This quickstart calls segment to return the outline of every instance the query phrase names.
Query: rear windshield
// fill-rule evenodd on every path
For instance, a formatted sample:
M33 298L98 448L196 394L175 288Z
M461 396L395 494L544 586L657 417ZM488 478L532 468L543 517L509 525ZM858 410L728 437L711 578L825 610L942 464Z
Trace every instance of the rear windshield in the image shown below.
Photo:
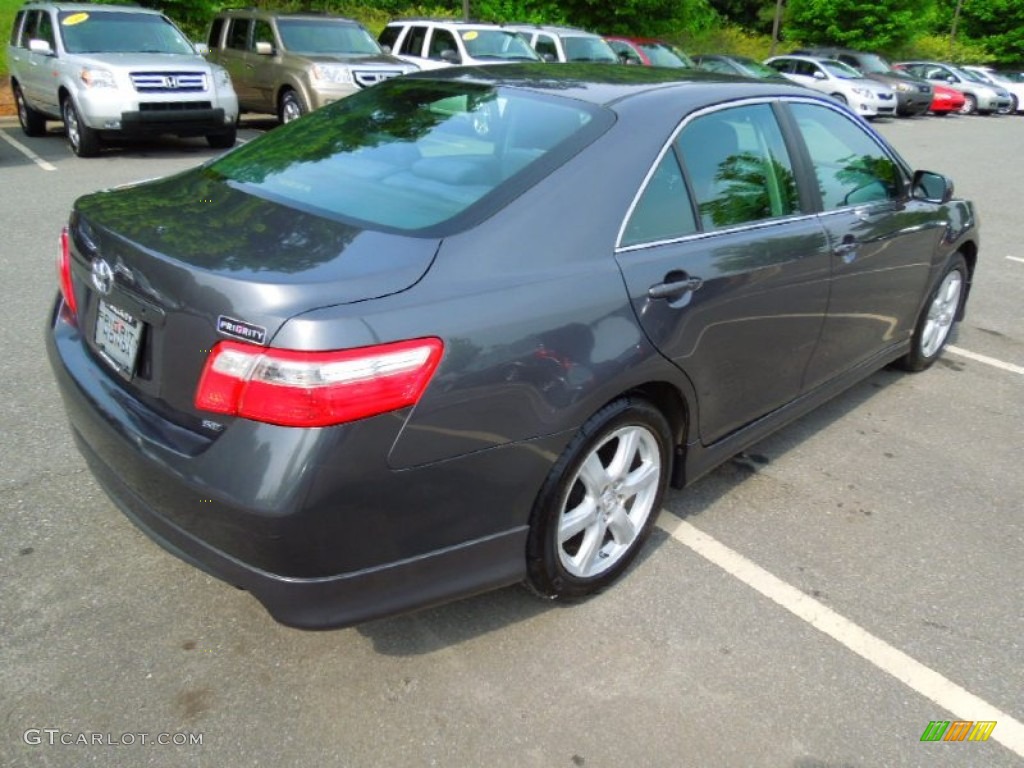
M329 21L325 19L278 19L278 30L285 48L294 53L307 54L331 53L354 54L381 54L381 48L363 27L350 23Z
M638 45L649 58L652 66L680 68L688 68L694 66L692 62L682 53L665 44L659 43L647 43Z
M65 50L71 53L145 53L168 54L194 54L194 48L176 27L163 17L155 14L111 11L62 11L58 17Z
M208 169L250 193L324 215L356 221L365 226L406 231L427 230L436 235L438 225L457 226L456 217L488 201L499 205L542 177L610 125L612 114L577 101L472 83L403 78L386 81L279 128L213 162Z

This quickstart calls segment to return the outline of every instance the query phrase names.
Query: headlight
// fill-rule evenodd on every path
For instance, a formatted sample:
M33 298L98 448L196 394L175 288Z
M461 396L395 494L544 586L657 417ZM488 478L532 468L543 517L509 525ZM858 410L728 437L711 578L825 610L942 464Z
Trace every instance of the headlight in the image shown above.
M113 73L108 70L95 68L83 68L80 72L80 78L84 85L89 88L116 88L117 86Z
M213 70L214 80L217 87L230 88L231 86L231 80L227 70L220 67L214 67Z
M900 92L910 92L914 90L914 87L906 83L897 83L892 86L893 90Z
M852 92L864 98L871 98L873 94L869 89L865 88L857 87L853 87Z
M353 84L354 80L350 69L344 66L319 64L312 67L312 74L314 79L340 84Z

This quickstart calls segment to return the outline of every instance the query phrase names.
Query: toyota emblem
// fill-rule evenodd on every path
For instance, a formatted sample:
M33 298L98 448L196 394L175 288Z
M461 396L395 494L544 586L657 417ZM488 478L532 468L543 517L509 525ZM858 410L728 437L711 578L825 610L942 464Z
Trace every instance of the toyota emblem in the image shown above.
M109 294L113 286L114 278L114 272L110 265L102 258L98 258L92 262L91 271L91 281L97 291L104 295Z

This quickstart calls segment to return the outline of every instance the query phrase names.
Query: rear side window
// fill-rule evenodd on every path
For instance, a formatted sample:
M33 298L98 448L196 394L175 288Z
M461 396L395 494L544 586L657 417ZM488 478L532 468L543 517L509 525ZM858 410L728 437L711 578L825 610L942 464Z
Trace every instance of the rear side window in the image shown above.
M17 12L14 22L10 39L10 45L16 47L21 47L20 37L20 33L22 22L26 14L26 12L22 10Z
M801 210L792 164L772 108L768 103L720 110L694 119L682 132L677 140L704 229L728 227L795 214Z
M215 18L211 25L210 31L208 37L207 44L211 50L218 49L221 47L221 40L224 24L224 18Z
M394 79L374 86L271 132L212 163L209 170L250 193L324 215L346 219L381 228L411 231L437 228L487 198L499 205L506 187L510 196L539 180L613 122L610 113L574 100L537 96L517 91L463 82Z
M558 50L554 39L546 35L538 35L534 47L537 53L542 56L550 57L555 61L558 57Z
M404 55L422 57L428 28L424 26L414 26L409 29L399 52Z
M629 219L623 233L621 245L626 246L670 240L698 232L692 205L675 152L670 149L664 156L651 176Z
M389 49L394 50L395 44L401 32L401 28L397 26L386 27L379 36L378 41L381 46L387 46Z
M806 144L816 174L824 211L897 199L903 196L905 185L904 177L897 164L861 126L843 115L826 107L811 104L795 103L790 107Z

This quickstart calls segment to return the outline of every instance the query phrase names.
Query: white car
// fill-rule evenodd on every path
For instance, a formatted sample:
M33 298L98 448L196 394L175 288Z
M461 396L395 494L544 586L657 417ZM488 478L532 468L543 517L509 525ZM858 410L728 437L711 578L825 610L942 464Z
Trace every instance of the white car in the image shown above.
M541 60L524 36L509 27L488 23L464 22L451 19L425 19L416 18L390 21L379 36L378 41L385 51L424 70L436 69L457 65L475 65L520 62L536 62Z
M837 60L807 56L789 55L769 58L764 63L798 84L822 92L847 105L858 114L866 118L895 115L897 102L894 92L887 86L876 81L865 78L855 69Z
M1007 112L1024 113L1024 82L1015 81L987 66L980 66L964 65L961 69L978 76L988 84L1004 89L1010 94L1011 104Z

